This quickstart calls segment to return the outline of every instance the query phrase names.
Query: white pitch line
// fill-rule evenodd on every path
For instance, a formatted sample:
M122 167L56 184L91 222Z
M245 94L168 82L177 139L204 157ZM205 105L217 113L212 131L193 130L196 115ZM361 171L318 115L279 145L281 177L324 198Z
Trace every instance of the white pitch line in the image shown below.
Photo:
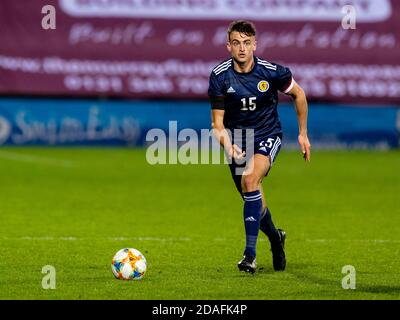
M22 237L0 237L0 240L10 240L33 241L93 241L97 240L120 241L133 241L168 242L186 242L193 241L193 239L186 237L177 237L179 238L169 237L164 238L162 237L108 237L104 238L88 237L78 238L80 237L68 236L59 237L47 236L36 237L28 236L24 236ZM400 243L400 240L378 239L305 239L304 241L314 243L323 243L346 242L371 243L379 244L390 243ZM210 240L216 242L231 242L234 240L232 239L218 237ZM259 242L267 242L269 240L263 237L258 239Z
M173 241L191 241L191 239L186 237L175 238L171 237L167 238L153 237L116 237L100 238L84 237L82 238L70 236L59 237L47 236L36 237L28 236L24 236L22 237L1 237L0 240L8 240L31 241L92 241L97 240L120 241L154 241L158 242Z
M376 239L306 239L307 242L323 243L336 242L350 242L369 243L400 243L400 240L377 239Z
M127 241L131 240L138 241L191 241L191 239L186 237L174 238L169 238L149 237L110 237L112 238L108 238L108 240L117 241Z
M23 162L40 164L52 166L64 167L69 168L74 166L72 162L68 160L57 159L51 158L32 155L18 153L2 150L0 148L0 158L7 160L19 161Z

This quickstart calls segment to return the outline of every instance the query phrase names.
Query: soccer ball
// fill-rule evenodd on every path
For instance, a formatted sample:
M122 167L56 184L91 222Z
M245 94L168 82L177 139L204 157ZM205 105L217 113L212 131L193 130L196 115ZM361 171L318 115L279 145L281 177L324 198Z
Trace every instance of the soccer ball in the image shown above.
M143 278L147 269L147 264L146 259L143 254L139 251L133 248L125 248L118 251L114 256L112 260L111 268L114 275L117 279L128 280L139 280Z

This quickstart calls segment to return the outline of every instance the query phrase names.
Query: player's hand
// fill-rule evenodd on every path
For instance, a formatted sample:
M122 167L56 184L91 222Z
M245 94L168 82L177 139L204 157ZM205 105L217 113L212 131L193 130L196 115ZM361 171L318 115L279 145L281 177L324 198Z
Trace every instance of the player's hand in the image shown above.
M303 158L307 161L309 162L310 160L310 153L311 145L310 143L307 135L300 134L298 137L298 141L302 152L303 154Z
M236 160L240 160L244 158L245 156L245 151L243 151L240 147L235 144L234 143L228 152L229 156L229 157L234 158Z

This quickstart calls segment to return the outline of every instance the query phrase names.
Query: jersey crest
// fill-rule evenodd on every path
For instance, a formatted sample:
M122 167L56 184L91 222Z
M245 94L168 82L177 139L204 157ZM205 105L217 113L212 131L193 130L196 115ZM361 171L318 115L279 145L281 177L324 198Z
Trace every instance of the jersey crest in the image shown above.
M259 80L257 87L260 92L266 92L269 88L269 83L265 80L261 80L260 82Z

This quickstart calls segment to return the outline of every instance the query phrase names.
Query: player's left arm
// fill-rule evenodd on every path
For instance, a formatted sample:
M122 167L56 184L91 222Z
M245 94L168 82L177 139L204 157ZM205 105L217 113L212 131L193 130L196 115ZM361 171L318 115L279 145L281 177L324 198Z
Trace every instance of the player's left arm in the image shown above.
M292 97L296 111L297 115L299 129L298 142L300 146L303 156L306 161L310 161L310 153L311 145L309 141L307 130L308 105L305 93L303 89L296 83L294 79L292 79L293 83L292 87L286 94Z

